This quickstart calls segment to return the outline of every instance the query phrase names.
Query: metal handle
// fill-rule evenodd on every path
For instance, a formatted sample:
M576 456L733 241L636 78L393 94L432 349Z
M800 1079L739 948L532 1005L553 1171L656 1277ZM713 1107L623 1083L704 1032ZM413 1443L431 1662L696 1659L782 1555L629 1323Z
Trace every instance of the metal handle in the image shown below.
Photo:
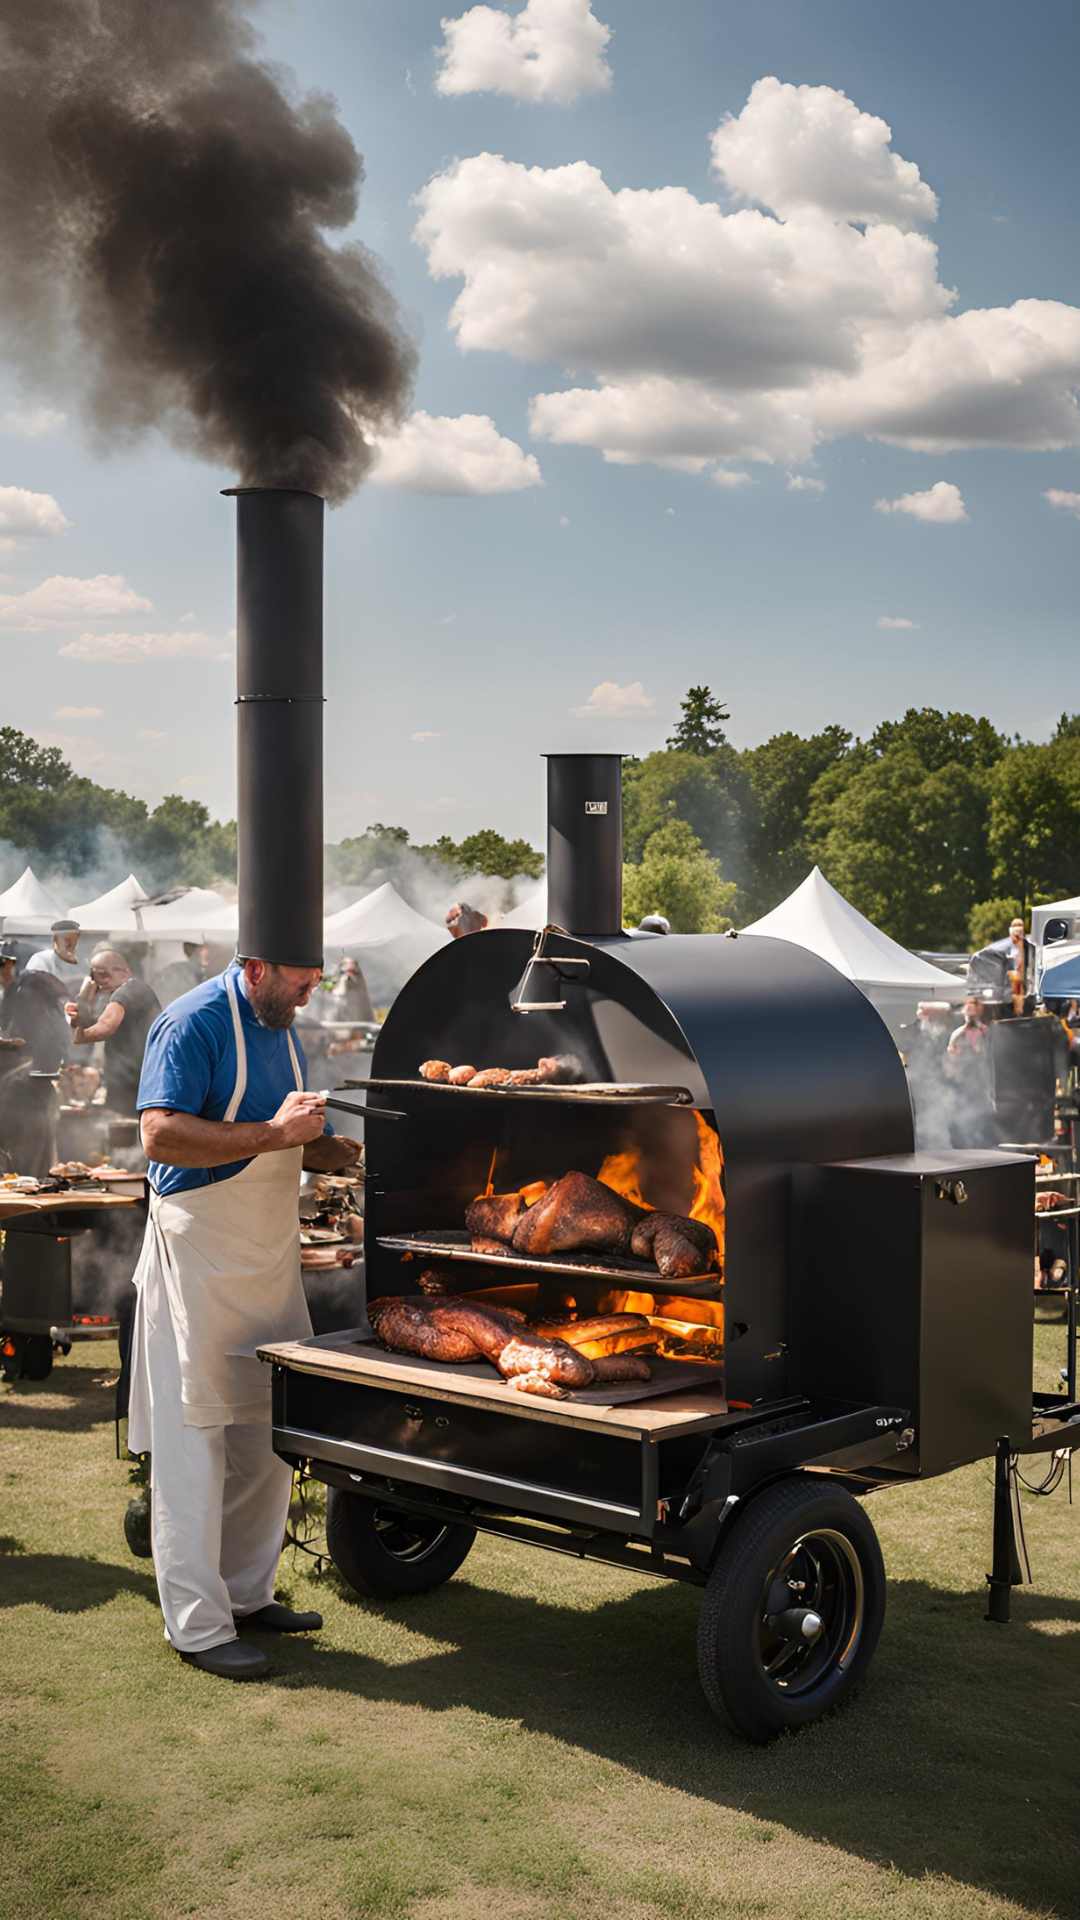
M406 1120L411 1116L400 1110L366 1105L358 1106L326 1095L325 1106L359 1117L373 1116Z

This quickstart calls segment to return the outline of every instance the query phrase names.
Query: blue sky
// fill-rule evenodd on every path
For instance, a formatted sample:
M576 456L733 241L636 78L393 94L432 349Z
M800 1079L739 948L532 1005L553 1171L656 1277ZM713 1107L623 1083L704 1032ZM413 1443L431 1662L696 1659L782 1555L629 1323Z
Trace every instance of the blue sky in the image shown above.
M1068 395L1080 383L1078 222L1080 25L1072 0L1044 0L1034 24L1016 5L884 7L861 0L755 0L751 8L692 1L593 0L592 18L609 27L608 85L565 104L482 91L438 93L440 18L465 12L444 0L267 0L258 13L265 54L334 97L368 169L356 234L379 255L421 350L415 408L443 420L484 415L510 491L437 492L414 446L396 485L370 484L327 520L327 827L334 838L381 818L426 839L492 824L542 843L542 751L562 747L646 750L663 743L687 685L705 680L730 703L736 744L837 721L859 732L912 703L985 710L1004 730L1039 735L1074 706L1080 469ZM85 435L67 401L0 381L0 485L51 495L69 524L63 532L15 535L0 556L0 643L7 652L5 719L61 743L78 769L154 799L176 789L232 814L232 512L216 491L231 479L152 438L106 455ZM720 336L759 300L770 259L748 258L745 284L721 277L712 317L675 293L664 259L709 273L710 220L694 203L746 214L755 247L777 240L776 218L805 223L797 273L780 301L786 368L774 389L754 368L761 328L738 350ZM76 608L24 632L6 604L52 576L121 576L132 604L96 619ZM906 342L878 309L907 272L920 276L917 373L891 371ZM857 112L889 122L874 189L843 144ZM734 439L703 454L695 414L718 385L741 412ZM866 224L850 225L871 190L884 194L891 263L866 276ZM816 386L809 442L791 367L804 351L816 365L847 364L830 392ZM676 338L683 428L651 404L645 455L642 381L671 371ZM506 240L503 227L517 193L550 208L551 234ZM77 645L84 632L168 635L134 661ZM437 279L414 235L418 194L435 179L428 242L461 265ZM601 386L614 388L629 441L582 425ZM992 319L958 346L953 320L979 308L1006 315L1016 302L1052 303L1026 309L1021 349L1012 318ZM572 237L581 200L548 176L577 162L588 165L589 221ZM10 428L52 401L68 420L35 438ZM813 119L806 169L792 171L786 132ZM944 482L950 493L914 510L874 510ZM625 188L624 262L603 237ZM937 247L936 280L957 294L938 314L923 235ZM722 175L710 167L710 135L733 118ZM766 75L810 94L749 95ZM839 267L823 222L845 218ZM484 174L454 165L500 155ZM678 206L643 197L682 188ZM825 204L792 208L803 191Z

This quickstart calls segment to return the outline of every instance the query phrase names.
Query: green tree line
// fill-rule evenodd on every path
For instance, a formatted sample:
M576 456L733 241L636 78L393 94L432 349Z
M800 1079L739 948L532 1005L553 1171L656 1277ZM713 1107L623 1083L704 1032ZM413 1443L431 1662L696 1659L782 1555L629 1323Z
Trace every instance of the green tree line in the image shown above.
M666 746L624 765L625 907L630 924L653 910L666 913L677 931L714 931L749 923L783 899L816 863L855 906L907 947L946 951L979 944L1001 932L1014 912L1080 890L1080 715L1063 715L1049 741L1008 740L985 717L914 707L861 740L837 724L805 736L789 730L740 751L727 738L728 710L706 685L690 688ZM151 887L235 881L236 823L213 821L203 803L172 794L155 806L75 774L61 753L8 726L0 729L0 842L70 879L126 863ZM434 876L453 889L465 875L540 877L543 856L527 842L486 828L463 839L415 844L404 827L377 822L326 849L328 884L364 886L388 878L422 907Z
M684 699L679 723L665 748L627 764L623 775L627 898L634 910L663 911L665 887L677 930L702 930L753 921L783 899L816 863L853 904L904 946L956 951L999 935L1015 911L1080 891L1080 715L1064 715L1046 743L1005 738L986 718L922 707L881 723L865 741L836 725L807 736L787 731L739 752L723 730L729 713L707 687L693 687ZM689 831L671 839L675 822Z

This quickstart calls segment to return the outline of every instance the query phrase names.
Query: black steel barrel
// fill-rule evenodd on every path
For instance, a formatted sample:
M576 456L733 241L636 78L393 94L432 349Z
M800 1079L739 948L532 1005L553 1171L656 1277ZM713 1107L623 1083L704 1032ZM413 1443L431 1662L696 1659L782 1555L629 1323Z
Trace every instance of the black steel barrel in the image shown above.
M239 953L271 962L304 967L321 966L323 954L323 499L298 489L231 489L237 504L237 776Z

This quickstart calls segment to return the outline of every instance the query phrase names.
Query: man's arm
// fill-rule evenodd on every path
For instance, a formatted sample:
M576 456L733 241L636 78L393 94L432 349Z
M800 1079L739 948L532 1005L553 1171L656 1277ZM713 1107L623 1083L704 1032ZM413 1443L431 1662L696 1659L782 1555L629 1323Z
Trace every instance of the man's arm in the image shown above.
M271 1120L264 1122L242 1123L206 1120L196 1115L167 1108L146 1108L141 1114L141 1138L147 1158L172 1166L210 1168L299 1145L305 1147L321 1138L325 1117L325 1102L315 1093L291 1092Z
M125 1017L124 1006L111 1000L103 1010L97 1021L91 1025L83 1026L79 1024L80 1008L77 1002L67 1002L65 1009L75 1045L86 1045L105 1040L117 1032Z

